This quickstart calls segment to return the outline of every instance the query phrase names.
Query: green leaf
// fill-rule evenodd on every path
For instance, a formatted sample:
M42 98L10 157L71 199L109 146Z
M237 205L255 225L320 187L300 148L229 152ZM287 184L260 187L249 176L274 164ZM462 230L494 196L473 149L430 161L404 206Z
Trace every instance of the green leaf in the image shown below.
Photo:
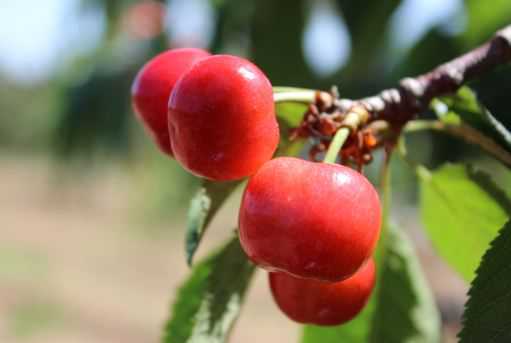
M511 152L511 134L502 123L499 122L478 100L474 91L467 87L463 87L454 95L441 98L441 102L447 105L449 111L447 116L438 115L444 122L446 117L452 119L454 115L458 115L463 122L492 138L508 151Z
M511 17L511 2L507 0L491 0L491 6L488 6L488 2L477 0L464 0L465 6L467 26L462 34L462 38L467 48L473 48L476 44L480 44L485 40L491 37L493 33L504 26L509 24L509 20Z
M413 245L403 231L390 225L387 240L388 244L385 262L381 271L381 285L379 289L376 307L372 319L372 326L370 336L370 342L391 342L435 343L440 341L440 317L432 293L424 276L418 259L414 251Z
M373 294L365 308L354 320L341 326L331 327L305 326L302 338L302 343L348 343L371 342L400 343L404 342L417 343L435 343L439 341L440 326L439 316L432 296L422 272L413 248L403 232L398 231L392 226L388 224L388 218L390 199L389 175L388 170L385 174L384 205L384 225L378 249L374 256L377 266L377 283Z
M226 341L231 329L239 314L242 302L254 270L254 266L249 262L241 248L238 238L236 236L221 249L196 266L191 275L178 291L176 300L172 308L172 317L166 324L163 343L219 343Z
M297 127L300 123L303 118L303 116L307 109L307 107L305 104L297 103L285 102L287 103L278 103L276 106L276 110L277 116L279 120L279 124L282 126L283 124L288 127Z
M187 261L190 266L192 263L193 257L206 230L211 220L224 202L240 182L239 181L229 182L216 182L203 180L201 186L192 198L189 209L185 244Z
M463 328L459 335L460 343L499 342L511 342L511 270L510 266L511 256L511 223L507 222L496 239L492 242L490 247L483 257L481 265L477 269L476 277L472 283L469 293L469 297L463 317Z
M482 256L490 242L508 219L507 211L511 208L504 194L494 183L488 175L480 171L475 171L468 166L447 164L432 173L422 167L419 168L418 173L420 180L420 198L421 216L432 243L440 255L467 281L471 281Z
M298 103L278 103L276 106L276 110L278 121L279 121L280 139L277 156L298 156L305 142L303 139L298 139L290 142L289 137L292 129L298 127L302 119L304 114L307 109L306 105ZM282 91L287 91L293 89L288 87L274 87L277 92Z

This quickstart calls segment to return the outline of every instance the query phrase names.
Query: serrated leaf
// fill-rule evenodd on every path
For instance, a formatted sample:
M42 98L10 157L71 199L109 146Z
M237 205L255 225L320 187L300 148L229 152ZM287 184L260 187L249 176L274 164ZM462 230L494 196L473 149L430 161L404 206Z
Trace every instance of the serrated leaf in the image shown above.
M240 182L239 181L229 182L215 182L207 180L203 180L201 186L192 198L188 212L188 216L185 245L187 264L192 265L193 257L206 230L211 220L224 202Z
M469 298L463 316L463 328L459 335L460 343L477 343L481 342L490 343L511 342L511 270L510 266L511 256L511 225L509 221L502 229L485 254L480 265L477 270L475 278L469 291Z
M351 322L337 327L305 326L301 343L348 343L371 342L400 343L404 342L415 343L435 343L439 341L440 326L439 316L432 296L411 245L404 233L398 231L388 223L388 205L390 201L389 186L389 180L387 180L384 195L384 216L386 229L382 230L383 236L379 243L379 247L375 257L377 268L377 283L373 294L365 309Z
M510 207L504 193L496 186L488 175L480 171L475 171L471 168L463 165L446 164L432 173L421 167L418 171L420 182L420 203L422 219L429 237L439 254L467 281L471 281L482 256L490 242L508 219L507 211Z
M226 341L231 329L239 314L241 305L246 291L254 271L254 266L249 262L241 248L238 238L236 236L221 249L196 266L191 275L178 291L176 300L172 308L172 316L166 325L164 334L163 343L221 343Z
M497 142L507 151L511 151L511 132L491 114L489 110L482 105L478 100L474 91L467 87L463 87L454 95L441 98L441 100L448 108L448 118L452 118L454 115L458 115L461 120L472 127L480 131L486 135L493 138ZM443 120L446 118L440 118Z
M416 255L412 244L404 232L391 226L388 232L388 244L385 262L381 271L382 275L375 312L372 317L372 327L369 341L376 343L382 342L391 343L436 343L440 341L440 317L432 293L424 276L418 259Z

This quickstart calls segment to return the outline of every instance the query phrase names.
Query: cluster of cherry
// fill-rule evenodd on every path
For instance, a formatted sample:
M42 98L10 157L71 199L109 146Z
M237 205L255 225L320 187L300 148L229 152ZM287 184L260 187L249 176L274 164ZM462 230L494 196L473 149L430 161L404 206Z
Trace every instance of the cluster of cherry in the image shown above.
M263 72L250 62L242 58L228 55L212 55L201 49L175 49L162 53L151 60L139 71L132 88L132 100L135 111L163 152L174 158L187 170L195 175L215 181L225 181L250 177L243 196L239 214L239 236L242 247L252 261L269 272L270 287L276 302L283 312L297 322L321 325L338 325L355 317L365 306L375 284L375 266L372 257L380 232L381 212L378 194L371 184L362 174L342 165L326 163L318 163L290 157L272 158L279 144L279 129L275 114L272 86Z

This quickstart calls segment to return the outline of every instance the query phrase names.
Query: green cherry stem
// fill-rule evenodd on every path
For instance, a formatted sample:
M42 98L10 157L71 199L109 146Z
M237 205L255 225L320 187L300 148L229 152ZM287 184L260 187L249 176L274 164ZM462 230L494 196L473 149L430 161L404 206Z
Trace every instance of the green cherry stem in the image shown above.
M338 155L348 137L350 133L350 129L347 127L342 127L337 131L332 140L323 161L325 163L335 163Z
M275 103L286 102L296 102L300 103L309 104L314 102L316 98L316 91L310 90L298 90L294 91L275 92L273 96Z
M358 130L359 126L366 122L369 118L369 112L363 107L359 105L351 108L346 115L342 123L343 126L337 131L332 140L325 156L323 162L328 163L335 163L338 155L344 144L349 136L351 132Z

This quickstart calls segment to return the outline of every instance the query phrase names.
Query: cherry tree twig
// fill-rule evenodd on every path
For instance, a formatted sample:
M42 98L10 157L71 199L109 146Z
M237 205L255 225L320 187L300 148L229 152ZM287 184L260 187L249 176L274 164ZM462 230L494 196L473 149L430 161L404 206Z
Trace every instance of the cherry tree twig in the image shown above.
M321 145L330 144L325 161L333 163L350 134L357 132L362 127L372 125L369 135L376 134L373 138L377 140L377 130L392 132L387 138L396 139L404 126L422 112L428 108L433 98L455 93L462 85L500 66L511 62L511 24L496 33L488 42L469 52L437 67L431 71L413 78L409 77L401 80L398 87L385 90L374 96L356 100L338 98L338 94L335 89L329 92L283 87L274 87L274 102L295 102L309 104L301 124L293 132L293 137L318 137L322 139ZM430 126L424 124L416 129L430 128L447 132L479 146L511 167L511 155L491 139L466 126L454 127L437 124ZM372 144L365 147L368 153L382 144ZM375 122L388 124L373 132ZM360 157L360 146L350 158ZM364 139L358 141L365 144Z
M465 83L479 77L501 65L511 62L511 24L496 33L489 41L477 48L451 61L437 67L428 73L412 78L405 78L400 81L399 87L385 90L374 96L357 100L339 99L337 105L342 111L347 111L355 105L361 105L376 119L383 119L392 123L405 123L415 117L415 115L427 109L431 100L436 97L454 93Z

